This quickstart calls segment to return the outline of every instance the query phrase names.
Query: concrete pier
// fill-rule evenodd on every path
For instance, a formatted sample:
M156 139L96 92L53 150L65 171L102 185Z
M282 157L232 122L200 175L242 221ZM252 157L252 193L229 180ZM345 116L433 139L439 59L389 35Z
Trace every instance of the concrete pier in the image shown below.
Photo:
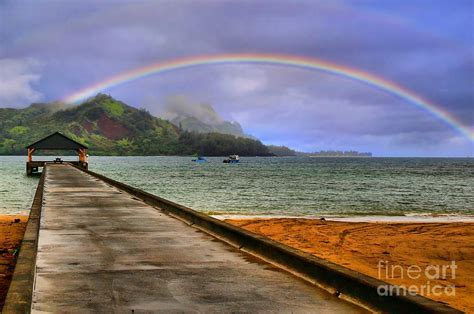
M271 265L238 250L189 225L166 214L159 209L145 203L137 198L69 165L52 164L47 166L46 176L44 180L43 203L36 262L35 280L31 308L33 312L161 312L298 312L339 313L360 312L364 310Z

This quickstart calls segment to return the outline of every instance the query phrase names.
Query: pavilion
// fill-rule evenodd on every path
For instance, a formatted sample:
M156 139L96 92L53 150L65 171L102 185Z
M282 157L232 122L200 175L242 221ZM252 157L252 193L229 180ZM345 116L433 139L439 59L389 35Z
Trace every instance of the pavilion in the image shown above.
M26 166L27 175L31 175L38 172L38 167L44 167L48 161L33 161L33 155L36 151L43 150L59 150L57 151L71 150L75 151L78 155L78 161L69 161L67 162L87 170L88 167L87 152L88 147L78 142L73 140L66 136L58 132L56 132L26 147L28 150L28 158ZM62 162L58 157L55 161L48 162Z

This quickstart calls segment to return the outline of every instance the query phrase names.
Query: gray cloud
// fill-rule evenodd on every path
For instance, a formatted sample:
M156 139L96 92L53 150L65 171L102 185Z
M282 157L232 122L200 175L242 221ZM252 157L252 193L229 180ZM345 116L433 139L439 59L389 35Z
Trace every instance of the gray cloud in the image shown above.
M1 105L10 107L21 106L27 103L36 102L42 98L42 94L33 87L33 84L39 82L40 76L38 69L39 65L37 61L30 59L0 59L0 103Z
M121 72L156 62L180 57L219 53L255 52L292 54L325 59L335 63L373 73L392 81L422 96L450 112L466 125L473 125L474 78L471 6L470 1L422 1L408 4L398 1L293 1L151 1L86 1L72 0L67 2L47 1L7 1L0 3L0 58L20 60L35 59L44 65L41 71L26 69L12 90L23 90L23 96L3 99L10 106L23 106L42 97L46 100L56 100L83 87ZM462 154L471 147L470 143L455 140L459 135L442 123L405 102L362 84L326 74L274 66L246 65L233 66L221 65L194 68L142 79L105 91L131 104L157 112L169 95L187 95L191 104L181 108L180 102L173 102L178 109L189 110L199 103L211 103L225 120L238 120L247 131L269 141L280 142L303 148L357 144L359 148L382 148L391 153L400 151L414 143L430 152L441 152L443 145Z

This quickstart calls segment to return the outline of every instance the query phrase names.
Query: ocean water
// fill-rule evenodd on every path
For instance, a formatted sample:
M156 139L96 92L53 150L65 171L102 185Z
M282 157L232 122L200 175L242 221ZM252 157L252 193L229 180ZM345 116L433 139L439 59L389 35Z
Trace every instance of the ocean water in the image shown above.
M303 216L333 215L338 216L389 215L474 215L474 159L460 158L275 158L242 157L239 164L222 164L223 158L208 158L208 163L198 164L191 161L192 157L91 157L89 161L91 170L165 198L209 214ZM0 213L26 213L31 203L38 179L25 176L25 157L0 156Z

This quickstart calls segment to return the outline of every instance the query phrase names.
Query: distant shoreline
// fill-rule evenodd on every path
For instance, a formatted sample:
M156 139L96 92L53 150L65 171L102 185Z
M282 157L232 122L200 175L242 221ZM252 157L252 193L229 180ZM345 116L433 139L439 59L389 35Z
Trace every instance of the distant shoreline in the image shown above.
M398 158L403 159L407 158L432 159L474 159L474 156L409 156L252 156L240 155L240 157L248 157L271 158L286 158L290 157L295 158L356 158L379 159L396 159ZM90 157L195 157L199 155L102 155L90 154ZM27 157L27 155L9 154L0 154L0 157ZM43 157L58 156L57 154L45 155L38 154L34 156ZM207 157L215 157L224 158L229 156L227 155L217 156L207 155L201 155ZM75 157L78 155L64 155L60 154L59 156L68 156Z

